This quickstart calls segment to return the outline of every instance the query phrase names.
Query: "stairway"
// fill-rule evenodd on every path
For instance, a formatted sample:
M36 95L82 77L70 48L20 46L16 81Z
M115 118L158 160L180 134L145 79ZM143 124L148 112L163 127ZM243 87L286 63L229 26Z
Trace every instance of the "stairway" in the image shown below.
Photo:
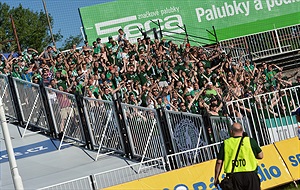
M293 51L287 52L269 56L268 57L258 58L254 58L253 61L259 64L263 62L265 62L269 64L274 64L278 66L283 68L283 70L287 70L296 69L300 67L300 50L295 50Z

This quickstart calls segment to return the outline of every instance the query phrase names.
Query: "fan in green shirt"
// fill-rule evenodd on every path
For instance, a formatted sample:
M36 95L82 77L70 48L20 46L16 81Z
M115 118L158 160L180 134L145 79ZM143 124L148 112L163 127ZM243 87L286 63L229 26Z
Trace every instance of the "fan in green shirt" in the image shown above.
M13 69L12 76L16 78L21 79L20 70L19 66L17 65L18 64L14 65Z

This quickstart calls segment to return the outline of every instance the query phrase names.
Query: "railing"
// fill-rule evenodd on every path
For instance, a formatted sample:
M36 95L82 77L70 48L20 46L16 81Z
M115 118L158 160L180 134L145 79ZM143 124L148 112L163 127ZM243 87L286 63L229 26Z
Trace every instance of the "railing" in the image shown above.
M133 164L123 167L96 174L93 175L96 182L96 189L100 189L111 186L127 182L134 180L159 174L165 172L166 172L165 163L163 158L158 158L139 163Z
M210 116L211 128L213 136L212 142L221 142L226 139L230 137L230 127L234 122L238 122L242 124L244 131L251 137L253 137L251 128L250 123L247 117L241 117L241 118L234 116L226 117L214 116Z
M217 142L219 143L216 143L204 146L189 150L184 151L170 155L167 156L167 164L169 169L176 169L191 165L192 165L210 160L215 159L219 150L221 142Z
M227 47L234 46L232 53L232 57L238 59L243 58L242 59L250 59L248 50L251 52L253 59L261 58L279 54L282 53L296 50L300 50L300 25L295 25L289 27L281 28L259 33L226 40L220 42L222 47Z
M246 98L229 102L227 104L228 112L232 114L235 117L243 117L242 124L252 130L251 131L251 136L257 140L260 145L266 145L277 141L282 140L296 136L297 132L297 122L295 117L291 116L291 112L300 106L300 86L295 86L277 91L263 94L249 98Z
M57 184L45 187L38 189L39 190L73 190L94 190L92 183L89 176L85 176L87 177L84 177L72 180Z

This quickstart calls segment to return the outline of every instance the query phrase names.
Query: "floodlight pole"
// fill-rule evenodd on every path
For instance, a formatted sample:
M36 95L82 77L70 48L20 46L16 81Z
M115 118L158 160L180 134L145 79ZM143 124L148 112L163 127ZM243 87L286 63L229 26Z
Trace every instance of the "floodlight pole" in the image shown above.
M45 0L42 0L43 2L44 9L46 14L48 24L51 36L53 45L54 46L56 47L56 45L53 34L52 29L50 22L49 15L46 7L46 3Z
M16 161L12 144L8 128L5 115L4 108L2 101L2 97L0 97L0 117L2 130L5 143L9 161L10 167L11 172L15 189L18 190L24 190L22 179L20 175L19 174L17 165Z
M80 27L81 34L83 38L84 41L86 41L85 34L84 36L84 31L83 27Z
M23 52L21 50L20 43L19 42L17 33L15 25L14 20L11 14L10 17L12 25L14 36L16 43L17 43L18 51L19 53Z

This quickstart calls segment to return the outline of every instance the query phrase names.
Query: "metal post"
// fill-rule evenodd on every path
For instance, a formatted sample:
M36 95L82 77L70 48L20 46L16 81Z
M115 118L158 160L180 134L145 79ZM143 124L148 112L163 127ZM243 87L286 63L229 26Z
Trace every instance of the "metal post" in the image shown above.
M184 26L185 35L187 36L187 43L189 43L189 39L186 27L185 23Z
M0 115L2 130L4 138L9 160L10 168L13 180L14 186L16 190L22 190L24 189L22 179L20 175L19 174L17 164L15 158L11 140L7 124L5 114L3 105L1 96L0 98Z
M278 43L278 46L281 54L283 51L282 52L282 48L279 37L277 29L275 28L275 24L274 27L275 29L274 30L276 37L276 39Z
M216 31L214 26L212 26L214 34L215 40L218 45L219 42L217 36Z
M125 151L125 155L127 158L131 158L133 154L131 147L131 143L129 139L129 134L127 130L125 119L125 116L122 110L121 101L120 96L118 99L114 100L113 101L114 108L116 112L118 125L120 128L121 135L121 139L123 142Z
M10 86L12 101L13 99L14 107L16 112L16 116L18 121L18 124L22 126L24 125L23 118L23 114L21 108L21 104L19 95L16 83L15 84L14 78L10 75L8 75L8 82Z
M84 109L83 96L76 94L75 95L76 101L78 110L79 118L81 122L84 134L86 142L86 147L91 150L93 150L94 147L93 147L91 138L88 125L86 116L84 112Z
M53 112L50 100L48 98L48 92L45 88L44 84L40 84L40 88L41 96L42 99L44 104L45 112L48 124L49 124L50 134L50 136L55 137L56 137L55 128L55 123L53 119L52 114L54 114L54 112Z

